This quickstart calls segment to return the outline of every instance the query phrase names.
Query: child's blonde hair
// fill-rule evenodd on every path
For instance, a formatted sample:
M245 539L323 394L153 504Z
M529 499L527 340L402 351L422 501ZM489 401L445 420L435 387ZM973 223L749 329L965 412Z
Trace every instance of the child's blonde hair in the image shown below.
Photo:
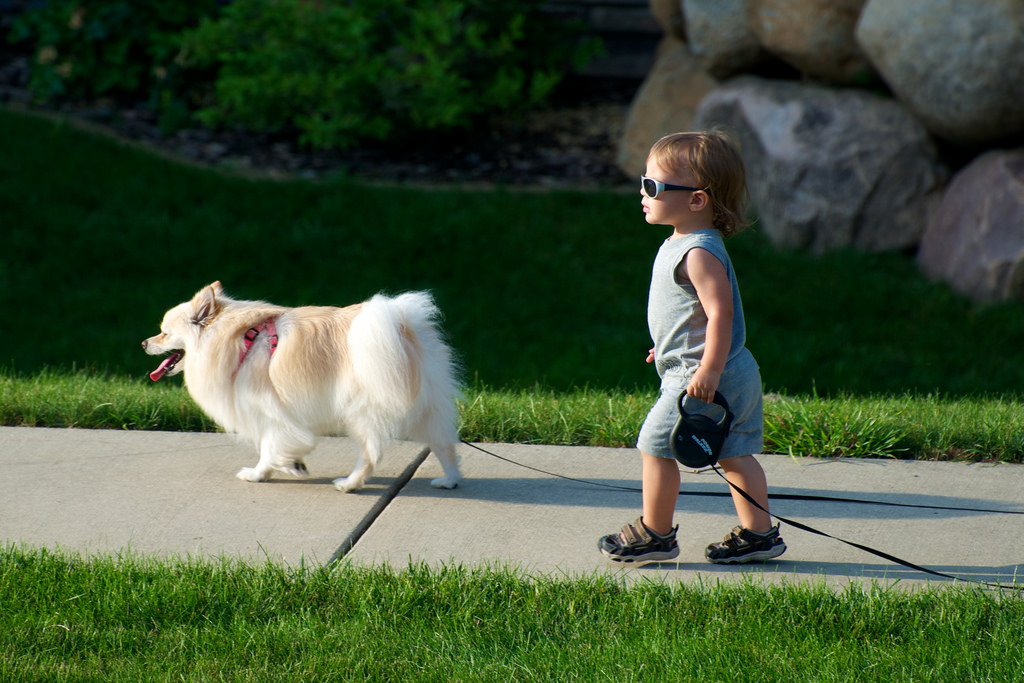
M713 224L726 238L733 235L750 225L744 218L744 212L749 199L743 162L736 145L724 132L714 130L702 132L686 132L667 135L656 142L649 152L648 161L653 160L661 167L676 174L682 174L688 169L692 174L696 185L704 190L710 198L713 211Z

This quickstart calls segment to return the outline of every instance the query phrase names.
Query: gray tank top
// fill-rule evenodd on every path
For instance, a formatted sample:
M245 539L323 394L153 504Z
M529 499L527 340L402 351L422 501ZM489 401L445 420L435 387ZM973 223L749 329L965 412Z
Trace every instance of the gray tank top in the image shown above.
M703 355L706 340L707 316L697 296L695 289L688 279L678 283L675 274L679 264L691 249L699 247L713 254L725 267L732 291L733 303L733 317L731 341L727 364L743 351L745 346L745 324L740 295L734 271L720 233L715 229L706 229L678 238L665 241L660 248L654 262L648 304L648 323L655 350L655 361L658 374L662 377L669 373L686 375L693 372Z

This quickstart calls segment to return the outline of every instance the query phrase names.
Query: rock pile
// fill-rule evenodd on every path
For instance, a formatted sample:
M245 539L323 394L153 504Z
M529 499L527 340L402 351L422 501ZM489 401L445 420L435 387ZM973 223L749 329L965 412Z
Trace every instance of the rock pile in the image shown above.
M733 130L744 151L752 196L764 231L779 245L821 251L844 248L916 251L922 271L979 301L1024 298L1024 147L1024 3L1017 0L716 0L650 0L665 32L655 63L632 103L619 151L618 164L629 176L642 173L648 146L660 136L678 130L718 126ZM672 7L677 11L673 20L663 19Z

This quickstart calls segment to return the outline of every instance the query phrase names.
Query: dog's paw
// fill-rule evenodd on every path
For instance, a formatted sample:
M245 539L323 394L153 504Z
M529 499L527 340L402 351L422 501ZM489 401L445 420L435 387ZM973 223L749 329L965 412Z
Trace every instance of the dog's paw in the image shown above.
M461 477L441 477L433 479L430 483L432 487L442 489L454 489L458 487Z
M255 482L260 482L268 480L270 477L263 473L258 468L243 467L236 475L236 477L244 481Z
M333 484L336 489L343 492L353 492L362 488L363 482L357 478L349 477L343 477L333 480Z

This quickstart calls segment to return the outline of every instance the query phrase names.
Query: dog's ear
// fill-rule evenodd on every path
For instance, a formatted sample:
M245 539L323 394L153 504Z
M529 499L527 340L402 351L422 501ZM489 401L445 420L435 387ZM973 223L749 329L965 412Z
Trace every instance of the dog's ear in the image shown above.
M223 295L223 291L218 281L198 292L192 300L192 323L201 326L205 326L219 311L220 306L217 297Z

